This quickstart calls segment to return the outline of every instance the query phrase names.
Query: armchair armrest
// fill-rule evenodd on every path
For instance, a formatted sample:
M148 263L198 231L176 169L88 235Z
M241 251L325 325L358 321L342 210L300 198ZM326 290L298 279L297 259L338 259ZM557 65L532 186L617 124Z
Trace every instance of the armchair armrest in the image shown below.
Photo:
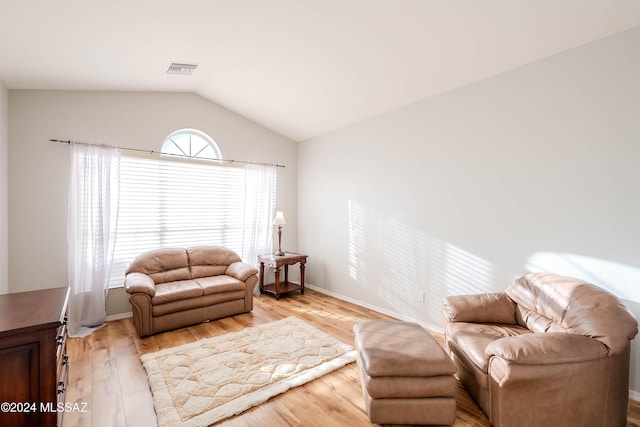
M516 324L516 305L504 292L499 293L492 293L465 295L449 296L444 299L442 312L445 319L449 322L493 323L512 324Z
M138 293L143 293L148 295L151 297L155 296L156 291L155 286L153 279L149 276L143 273L135 272L126 274L124 285L126 291L131 294Z
M501 338L490 343L485 350L485 356L489 358L495 356L514 363L532 365L545 365L580 362L602 358L608 355L607 348L600 342L590 337L582 335L563 332L548 332L546 333L535 333Z
M226 271L226 275L230 276L242 281L246 281L249 277L258 273L258 269L247 263L241 262L234 262L229 265Z
M600 342L587 336L563 332L542 332L498 339L486 347L485 354L489 356L488 372L489 376L490 416L492 424L512 426L527 425L624 425L626 420L628 375L619 363L607 356L607 348ZM566 411L572 407L580 407L581 411Z

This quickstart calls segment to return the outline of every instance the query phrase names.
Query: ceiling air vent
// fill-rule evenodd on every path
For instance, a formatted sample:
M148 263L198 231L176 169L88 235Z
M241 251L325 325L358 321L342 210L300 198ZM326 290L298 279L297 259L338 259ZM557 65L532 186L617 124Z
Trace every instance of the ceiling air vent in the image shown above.
M195 64L175 63L171 63L167 70L167 74L192 75L197 66L199 65Z

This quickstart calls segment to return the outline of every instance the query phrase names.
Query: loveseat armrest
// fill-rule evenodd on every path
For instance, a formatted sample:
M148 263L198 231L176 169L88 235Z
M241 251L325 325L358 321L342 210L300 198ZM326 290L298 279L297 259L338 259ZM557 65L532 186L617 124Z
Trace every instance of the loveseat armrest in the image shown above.
M489 323L516 324L516 304L503 292L498 293L491 293L449 296L444 299L442 311L444 317L446 321L451 322Z
M562 332L541 332L498 339L488 346L485 353L491 356L488 364L490 405L489 412L491 425L510 426L578 426L595 425L605 427L624 426L627 418L628 388L628 350L625 356L608 356L605 345L585 335ZM566 410L578 407L579 411Z
M607 357L608 353L607 348L600 342L588 336L563 332L548 332L544 333L536 333L500 338L490 343L485 350L486 358L497 357L514 363L530 365L545 365L581 362Z
M148 295L151 297L155 296L156 291L155 286L153 279L149 276L143 273L135 272L126 274L124 285L126 291L130 294L139 293L143 293Z
M233 277L244 282L251 276L258 274L258 269L251 265L247 263L241 262L233 262L228 266L225 274L229 276Z

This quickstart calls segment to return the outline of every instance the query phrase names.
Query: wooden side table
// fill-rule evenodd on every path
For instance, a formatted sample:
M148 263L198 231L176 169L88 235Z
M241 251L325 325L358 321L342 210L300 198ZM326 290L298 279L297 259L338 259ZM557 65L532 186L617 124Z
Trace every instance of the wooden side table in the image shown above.
M307 255L289 252L286 252L285 255L280 256L273 254L258 255L258 259L260 263L259 284L260 292L272 294L278 299L281 295L290 293L299 290L303 296L304 292L304 277ZM294 265L300 263L300 284L292 283L288 282L288 269L289 265ZM264 281L264 273L265 265L268 267L273 267L275 272L275 283L266 285ZM284 282L280 282L280 269L284 265Z

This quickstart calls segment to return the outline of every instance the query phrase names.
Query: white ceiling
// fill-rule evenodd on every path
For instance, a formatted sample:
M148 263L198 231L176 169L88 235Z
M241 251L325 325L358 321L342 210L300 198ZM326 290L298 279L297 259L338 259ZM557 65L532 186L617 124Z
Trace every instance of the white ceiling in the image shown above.
M176 91L194 92L299 142L318 135L625 30L640 25L640 0L209 0L0 0L0 78L9 89ZM193 76L167 75L166 70L171 61L200 64Z

